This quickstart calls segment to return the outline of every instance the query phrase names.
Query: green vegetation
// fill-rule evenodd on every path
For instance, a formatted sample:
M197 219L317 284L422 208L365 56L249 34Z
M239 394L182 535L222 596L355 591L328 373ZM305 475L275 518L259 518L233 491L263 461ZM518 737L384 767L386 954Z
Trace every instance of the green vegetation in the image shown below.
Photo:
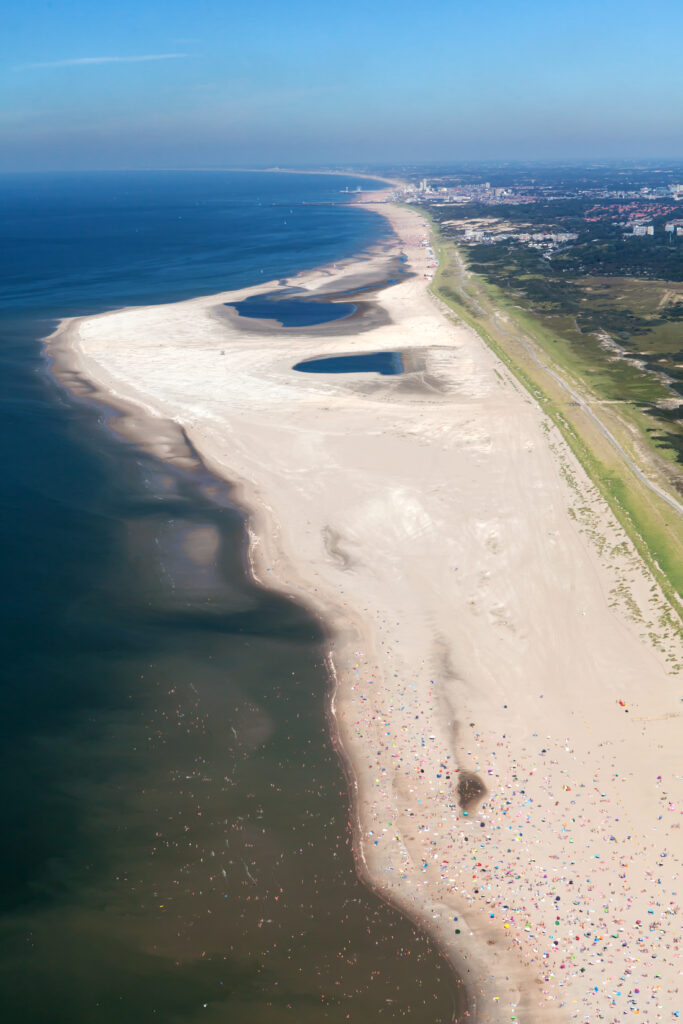
M652 451L662 463L683 463L683 430L680 423L683 406L683 240L679 237L670 248L662 229L659 249L675 252L680 260L679 280L655 280L624 276L600 276L587 272L586 265L595 262L576 255L586 246L573 241L568 254L561 251L549 258L537 249L512 241L468 245L463 251L470 270L481 276L490 297L509 308L526 329L541 335L543 343L553 345L553 359L586 382L597 400L624 403L623 415L641 430ZM681 475L662 465L657 468L671 488L683 491ZM530 216L527 207L514 207L505 209L507 220ZM457 237L454 226L447 223L440 229L444 241ZM583 259L583 273L569 277L567 269ZM624 240L626 246L653 243L653 238ZM432 212L438 224L449 219L441 208ZM479 224L484 220L482 208L478 209ZM487 207L488 215L499 209ZM595 252L603 250L592 242Z
M683 237L666 232L663 228L672 215L656 213L650 217L646 203L631 202L627 205L645 216L655 229L654 235L642 237L625 236L625 229L616 205L596 209L594 220L591 213L594 200L583 199L559 200L540 201L518 205L469 203L454 205L438 205L430 208L430 214L442 228L445 238L453 234L448 222L477 221L507 223L510 232L568 232L577 234L577 238L547 259L536 251L514 241L472 247L472 262L481 265L483 273L506 262L508 256L512 266L524 266L527 258L533 275L558 280L565 276L592 274L607 276L627 276L683 282ZM540 271L541 259L545 265Z
M437 228L434 239L440 262L433 287L437 295L482 336L545 410L604 497L680 616L679 594L683 592L683 540L677 513L660 497L651 491L634 473L582 407L576 405L550 372L550 368L578 390L628 455L654 483L671 492L681 481L674 460L681 457L681 431L674 418L675 411L657 405L664 400L675 405L675 394L670 384L653 375L661 356L670 365L681 360L675 331L680 332L678 307L683 298L683 286L669 283L583 277L580 281L559 279L539 267L548 261L532 250L513 260L496 245L496 259L482 265L480 247L459 250ZM601 315L611 316L615 341L624 346L624 355L617 354L596 336ZM468 268L479 272L463 274L463 259L472 260ZM644 365L634 361L636 352Z

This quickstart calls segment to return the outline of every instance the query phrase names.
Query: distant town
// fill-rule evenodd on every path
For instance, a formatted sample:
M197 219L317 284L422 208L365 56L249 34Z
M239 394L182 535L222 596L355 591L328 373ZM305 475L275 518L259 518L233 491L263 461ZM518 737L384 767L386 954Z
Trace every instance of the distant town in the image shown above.
M395 193L406 201L413 199L430 202L480 202L493 205L531 203L541 200L563 200L593 198L599 199L642 200L657 202L671 199L675 202L683 202L683 183L666 184L657 187L643 186L636 189L588 188L566 188L549 185L522 185L496 186L487 181L475 184L445 185L438 179L422 178L418 184L409 184Z
M652 237L657 231L669 236L683 237L683 216L674 216L683 212L683 183L677 182L628 188L598 186L590 187L536 183L496 185L488 181L464 183L446 183L443 177L425 178L393 191L391 198L396 201L422 204L428 207L460 206L464 208L473 204L483 207L515 207L554 203L561 205L572 202L583 204L582 219L587 224L608 223L621 230L622 237ZM462 239L467 242L490 242L516 241L547 252L552 252L562 245L578 238L578 232L557 230L533 231L507 230L498 223L486 227L470 224L463 225ZM563 215L558 207L557 215Z

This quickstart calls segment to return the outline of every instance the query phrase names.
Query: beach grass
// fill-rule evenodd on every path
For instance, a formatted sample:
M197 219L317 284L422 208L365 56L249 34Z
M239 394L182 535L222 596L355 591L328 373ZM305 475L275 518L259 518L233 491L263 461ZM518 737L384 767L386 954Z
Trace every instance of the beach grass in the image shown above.
M516 305L503 291L476 274L463 272L464 257L450 240L445 239L432 220L433 244L440 264L432 285L433 293L474 329L543 408L604 498L654 576L679 620L683 610L683 538L679 513L641 481L596 426L547 370L557 373L590 399L596 399L596 385L604 392L596 400L602 421L639 468L647 475L652 472L651 461L642 459L643 448L655 446L645 417L629 399L637 371L626 363L606 375L602 360L590 361L592 346L582 351L581 356L541 319ZM642 400L644 389L651 391L647 400L656 400L661 386L655 381L637 380L638 401ZM665 490L670 489L671 476L658 472L655 482ZM612 393L618 405L610 407L599 403Z

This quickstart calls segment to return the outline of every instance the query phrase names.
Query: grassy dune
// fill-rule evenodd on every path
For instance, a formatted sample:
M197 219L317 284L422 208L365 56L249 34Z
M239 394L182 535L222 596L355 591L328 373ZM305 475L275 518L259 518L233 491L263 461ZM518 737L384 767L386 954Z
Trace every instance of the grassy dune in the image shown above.
M561 433L606 500L659 583L680 621L683 609L683 533L680 514L642 481L587 413L585 403L636 466L652 484L680 502L674 483L681 478L675 463L676 446L659 444L654 434L659 432L637 403L660 401L667 387L626 360L608 360L597 342L574 347L556 322L525 310L501 289L466 269L465 256L433 226L433 238L440 265L432 286L436 295L477 331L539 403ZM570 386L580 401L578 405L557 379ZM611 299L605 288L604 301Z

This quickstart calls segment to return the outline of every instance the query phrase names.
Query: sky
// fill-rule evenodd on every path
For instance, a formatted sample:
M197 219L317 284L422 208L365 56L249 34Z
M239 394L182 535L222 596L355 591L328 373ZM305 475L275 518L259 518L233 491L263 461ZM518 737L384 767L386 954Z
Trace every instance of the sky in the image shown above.
M4 9L0 48L0 170L141 168L426 163L465 160L683 158L683 80L679 44L683 35L683 0L449 0L376 2L371 0L128 0L106 3L89 0L12 0Z

